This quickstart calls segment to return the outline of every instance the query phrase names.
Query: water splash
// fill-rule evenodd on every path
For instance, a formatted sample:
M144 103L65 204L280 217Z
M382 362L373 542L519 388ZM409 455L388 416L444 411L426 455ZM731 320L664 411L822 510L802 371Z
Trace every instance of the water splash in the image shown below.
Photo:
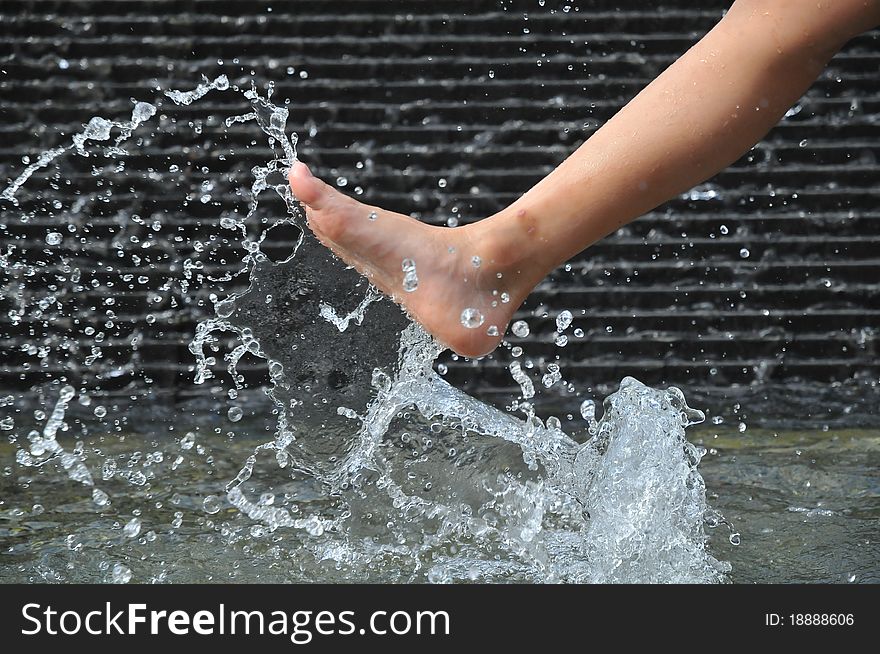
M189 91L165 91L174 104L188 107L212 91L235 92L248 102L251 110L225 119L226 127L253 122L267 138L272 157L252 167L247 215L218 217L218 227L239 235L241 269L250 282L244 292L212 295L215 315L197 324L189 350L195 358L194 383L213 380L222 338L233 337L235 345L224 355L230 400L244 388L241 361L248 356L266 360L270 375L266 394L273 406L271 439L257 444L230 480L192 505L194 511L214 518L228 508L249 521L248 538L289 531L302 535L301 546L318 562L331 561L357 578L370 572L386 580L634 582L639 581L711 582L721 580L727 568L707 551L704 519L711 514L697 467L702 454L685 439L685 427L702 419L677 390L653 390L628 377L606 401L604 415L596 422L594 404L581 406L586 427L567 434L557 420L537 418L535 385L518 360L510 364L510 374L520 389L519 417L482 403L445 382L432 368L442 349L397 307L322 246L304 229L302 212L283 177L296 160L297 134L287 135L288 110L252 88L242 89L220 76ZM116 140L100 152L111 159L127 154L120 146L157 113L154 104L139 102L126 121L94 117L68 146L45 151L10 184L1 197L10 201L32 174L71 150L84 157L119 130ZM56 439L76 390L66 383L42 431L29 434L30 447L18 449L18 464L31 468L55 461L74 482L95 486L82 442L67 452ZM101 479L145 488L164 454L135 452L123 470L109 457L103 459ZM301 229L291 254L278 262L265 255L267 231L283 222ZM250 236L266 190L282 200L286 214L256 238ZM27 306L11 283L4 292L19 298L18 319L27 309L42 317L61 305L61 292L51 292ZM171 471L193 453L210 458L189 434L182 438ZM143 519L126 517L122 534L149 547ZM27 279L30 265L11 248L2 255L5 268ZM185 259L179 282L184 293L191 291L199 261ZM117 561L106 566L106 579L126 584L134 573ZM547 388L564 384L559 364L549 363L541 380ZM404 289L414 291L418 283L414 261L402 262ZM478 328L485 319L477 309L467 308L460 316L465 327ZM92 501L98 511L110 510L111 494L93 487ZM66 262L64 283L80 284L80 269ZM209 523L231 543L241 538L235 528ZM83 365L103 356L99 331ZM562 312L555 321L558 336L571 325L571 312ZM226 414L236 426L243 421L242 407L233 405ZM300 493L277 493L279 473ZM514 336L528 336L528 324L520 320L511 325ZM185 513L175 509L170 531L180 528ZM314 488L312 499L301 499L304 486ZM80 392L80 405L90 406L89 394ZM106 409L99 405L94 414L103 420Z
M110 139L113 128L118 128L120 132L113 146L107 149L105 153L108 157L126 153L119 146L130 137L136 128L156 114L156 106L145 102L136 102L129 120L116 121L97 116L91 118L82 131L72 137L70 145L51 149L43 152L14 179L7 186L0 195L0 199L9 201L17 205L16 193L36 171L46 167L60 156L72 150L81 156L89 157L85 146L88 141L105 141Z
M710 512L705 496L705 486L697 468L703 453L685 439L685 427L705 420L704 414L688 407L681 392L674 388L664 391L652 390L628 376L621 383L619 391L607 398L603 417L596 426L596 432L578 454L578 464L590 472L580 476L580 497L590 517L583 534L582 550L590 565L575 575L578 582L662 582L689 583L721 579L729 567L715 560L705 549L704 519Z
M220 75L210 82L207 77L203 76L203 81L197 85L195 89L189 91L171 90L166 91L165 95L171 99L175 104L186 106L203 97L213 90L219 90L223 91L229 89L229 82L226 75Z
M370 285L364 298L356 308L342 317L339 316L334 308L325 302L320 303L320 316L337 327L340 332L344 332L352 321L357 325L362 324L365 317L365 311L370 304L380 299L381 295L376 288Z
M69 453L58 441L56 437L59 430L64 425L63 421L70 401L75 396L75 389L69 385L61 388L59 397L51 413L46 421L42 434L35 430L29 433L28 438L30 445L28 451L23 448L17 450L16 461L21 465L29 467L40 467L50 462L54 462L64 470L70 479L88 486L93 486L94 482L91 474L85 464L82 457L83 443L78 443L74 451Z

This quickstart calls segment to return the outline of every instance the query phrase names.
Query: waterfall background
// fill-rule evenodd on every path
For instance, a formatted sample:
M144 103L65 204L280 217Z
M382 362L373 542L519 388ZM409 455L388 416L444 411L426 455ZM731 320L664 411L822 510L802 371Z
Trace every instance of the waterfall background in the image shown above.
M65 144L93 115L127 119L134 100L153 102L165 88L193 88L203 74L212 79L222 73L241 86L275 84L275 101L290 98L288 128L299 133L298 152L322 177L366 201L440 223L478 219L503 207L550 170L719 19L726 3L670 1L655 9L636 2L380 2L369 0L322 2L150 2L5 0L0 7L0 180L13 179L39 152ZM729 424L877 425L880 316L880 211L877 158L880 153L880 36L876 31L853 40L768 137L724 173L602 241L542 284L521 313L532 326L525 348L533 358L558 356L578 396L558 384L557 404L575 413L584 392L603 397L627 374L651 385L681 386L692 404ZM68 156L59 180L51 167L37 173L19 195L20 207L0 200L0 252L14 244L28 261L40 262L47 233L75 225L89 233L87 246L65 238L65 255L86 272L75 316L14 318L17 277L5 268L0 279L0 393L39 397L46 383L63 375L107 405L139 399L130 410L173 415L183 404L227 402L223 386L193 385L195 361L188 348L198 322L214 311L210 293L242 291L248 276L207 284L240 269L241 252L235 243L211 241L219 215L247 212L248 198L232 193L270 153L255 122L220 129L223 120L241 109L222 93L192 105L159 111L157 129L137 132L127 159ZM477 364L445 358L447 381L501 405L517 394L505 351ZM97 355L68 336L73 321L102 330L110 297L115 316ZM564 350L554 346L555 315L569 308L584 337L572 337ZM269 378L262 359L245 357L237 366L256 395ZM284 209L265 198L253 230L256 238ZM107 265L131 268L132 288L108 287ZM278 229L273 245L282 259L296 236ZM111 189L92 171L114 171Z

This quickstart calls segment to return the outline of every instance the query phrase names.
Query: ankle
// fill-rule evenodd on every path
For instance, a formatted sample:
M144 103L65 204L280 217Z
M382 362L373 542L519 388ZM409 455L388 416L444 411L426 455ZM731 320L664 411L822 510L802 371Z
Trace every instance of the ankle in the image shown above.
M539 281L557 265L549 254L547 244L543 242L537 216L528 210L511 206L489 217L465 227L469 232L468 237L474 248L482 259L505 272L530 278L536 275Z

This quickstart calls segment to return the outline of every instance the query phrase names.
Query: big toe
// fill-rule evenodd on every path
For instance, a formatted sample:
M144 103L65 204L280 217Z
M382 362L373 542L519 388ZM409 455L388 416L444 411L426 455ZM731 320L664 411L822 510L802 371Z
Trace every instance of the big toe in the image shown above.
M328 206L335 191L322 181L312 175L307 165L297 160L290 169L288 177L291 189L295 197L309 208L320 211Z
M344 195L329 185L312 175L307 166L300 162L296 162L289 172L289 182L294 196L305 205L308 226L325 244L330 245L327 241L343 248L350 248L356 245L358 234L351 221L351 216L356 214L362 207L358 202Z

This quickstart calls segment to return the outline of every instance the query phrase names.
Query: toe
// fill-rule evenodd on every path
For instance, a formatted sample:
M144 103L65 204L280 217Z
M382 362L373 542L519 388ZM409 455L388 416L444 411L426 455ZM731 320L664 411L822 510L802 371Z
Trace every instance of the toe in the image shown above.
M312 175L308 167L303 163L297 160L289 171L289 182L294 195L298 200L313 210L323 210L332 200L332 196L335 191L322 181Z

